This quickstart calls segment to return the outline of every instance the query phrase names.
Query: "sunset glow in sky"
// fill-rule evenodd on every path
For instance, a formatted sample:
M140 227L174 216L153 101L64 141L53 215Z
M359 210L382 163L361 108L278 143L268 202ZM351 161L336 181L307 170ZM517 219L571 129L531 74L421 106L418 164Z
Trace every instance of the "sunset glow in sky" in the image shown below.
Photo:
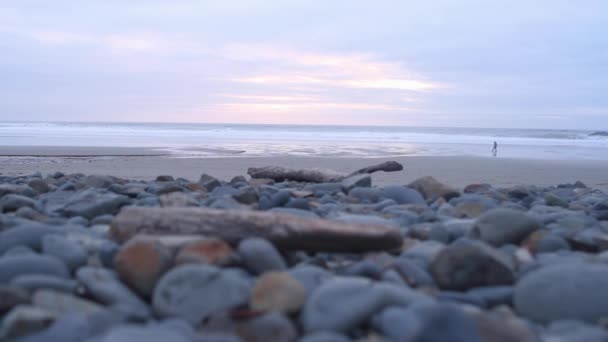
M127 121L302 124L395 125L563 128L608 128L608 1L592 0L577 2L568 0L506 1L463 0L401 1L240 0L210 1L118 0L88 1L2 0L0 10L0 120L71 121Z

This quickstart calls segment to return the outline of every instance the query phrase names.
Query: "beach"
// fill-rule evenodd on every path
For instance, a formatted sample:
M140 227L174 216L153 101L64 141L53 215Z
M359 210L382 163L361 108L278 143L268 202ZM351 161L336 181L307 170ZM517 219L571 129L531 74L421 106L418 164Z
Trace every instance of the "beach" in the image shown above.
M420 177L432 176L449 185L460 188L473 183L487 183L497 186L531 185L548 186L581 181L591 187L608 191L608 177L605 172L608 168L608 160L564 160L463 156L423 156L374 158L348 157L273 156L269 157L183 157L151 148L89 147L50 147L0 146L0 175L17 176L39 172L46 174L55 172L111 175L131 179L150 180L159 175L171 175L196 181L203 172L228 182L233 176L246 175L248 167L273 166L280 166L298 169L305 168L319 168L348 173L366 166L388 160L394 160L404 165L404 171L392 173L376 172L372 177L375 185L396 184L406 184Z

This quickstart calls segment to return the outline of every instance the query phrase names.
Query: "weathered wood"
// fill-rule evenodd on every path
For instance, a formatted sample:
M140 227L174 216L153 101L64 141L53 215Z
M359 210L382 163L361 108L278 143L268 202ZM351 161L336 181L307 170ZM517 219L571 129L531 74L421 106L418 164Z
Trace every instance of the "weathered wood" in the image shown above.
M368 173L366 174L369 174L374 173L379 171L390 172L394 172L403 170L403 165L395 161L388 161L382 163L363 168L352 173L351 175Z
M283 181L288 180L302 182L324 183L327 182L337 182L348 176L345 174L336 172L331 170L313 169L293 169L276 166L265 166L267 167L253 168L248 168L248 174L253 178L265 178L272 179L276 181Z
M113 220L110 232L112 238L121 243L138 234L159 235L194 235L220 238L233 244L250 237L259 237L267 239L280 249L293 250L348 252L360 252L372 250L383 250L399 248L403 241L399 230L390 226L339 222L322 219L298 217L281 213L235 210L221 210L205 208L160 208L126 207Z
M391 172L399 171L403 170L403 166L399 163L395 161L388 161L382 163L363 168L350 174L342 173L330 170L314 169L293 169L277 166L270 166L255 168L249 168L248 173L253 179L261 178L272 179L276 181L283 181L288 180L302 182L322 183L331 182L338 182L348 177L353 175L366 173L370 174L378 171Z

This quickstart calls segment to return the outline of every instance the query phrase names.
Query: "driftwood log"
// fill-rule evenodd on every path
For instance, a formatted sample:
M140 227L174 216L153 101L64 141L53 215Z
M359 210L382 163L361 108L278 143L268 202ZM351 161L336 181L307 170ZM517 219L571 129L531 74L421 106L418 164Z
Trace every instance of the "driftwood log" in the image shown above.
M263 178L272 179L276 181L283 181L288 180L292 181L318 183L333 182L339 182L348 177L359 174L369 174L380 171L388 172L403 171L403 166L399 163L395 161L388 161L360 169L350 174L342 173L330 170L316 169L293 169L277 166L270 166L255 168L248 168L248 174L253 178Z
M267 239L280 249L287 250L294 250L340 252L361 252L373 250L385 250L399 248L403 240L399 230L390 226L339 222L316 218L306 218L280 213L238 210L222 210L203 208L161 208L125 207L112 221L110 233L113 239L121 243L139 234L156 235L193 235L220 238L234 245L244 238L258 237Z

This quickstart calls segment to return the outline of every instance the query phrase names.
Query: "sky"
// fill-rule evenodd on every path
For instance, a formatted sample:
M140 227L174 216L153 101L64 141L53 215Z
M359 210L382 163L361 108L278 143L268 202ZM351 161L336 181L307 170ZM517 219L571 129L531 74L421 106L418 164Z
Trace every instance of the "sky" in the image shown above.
M329 0L225 0L219 1L169 0L52 0L1 0L0 5L0 121L98 121L372 125L608 129L608 0L510 0L349 1Z

